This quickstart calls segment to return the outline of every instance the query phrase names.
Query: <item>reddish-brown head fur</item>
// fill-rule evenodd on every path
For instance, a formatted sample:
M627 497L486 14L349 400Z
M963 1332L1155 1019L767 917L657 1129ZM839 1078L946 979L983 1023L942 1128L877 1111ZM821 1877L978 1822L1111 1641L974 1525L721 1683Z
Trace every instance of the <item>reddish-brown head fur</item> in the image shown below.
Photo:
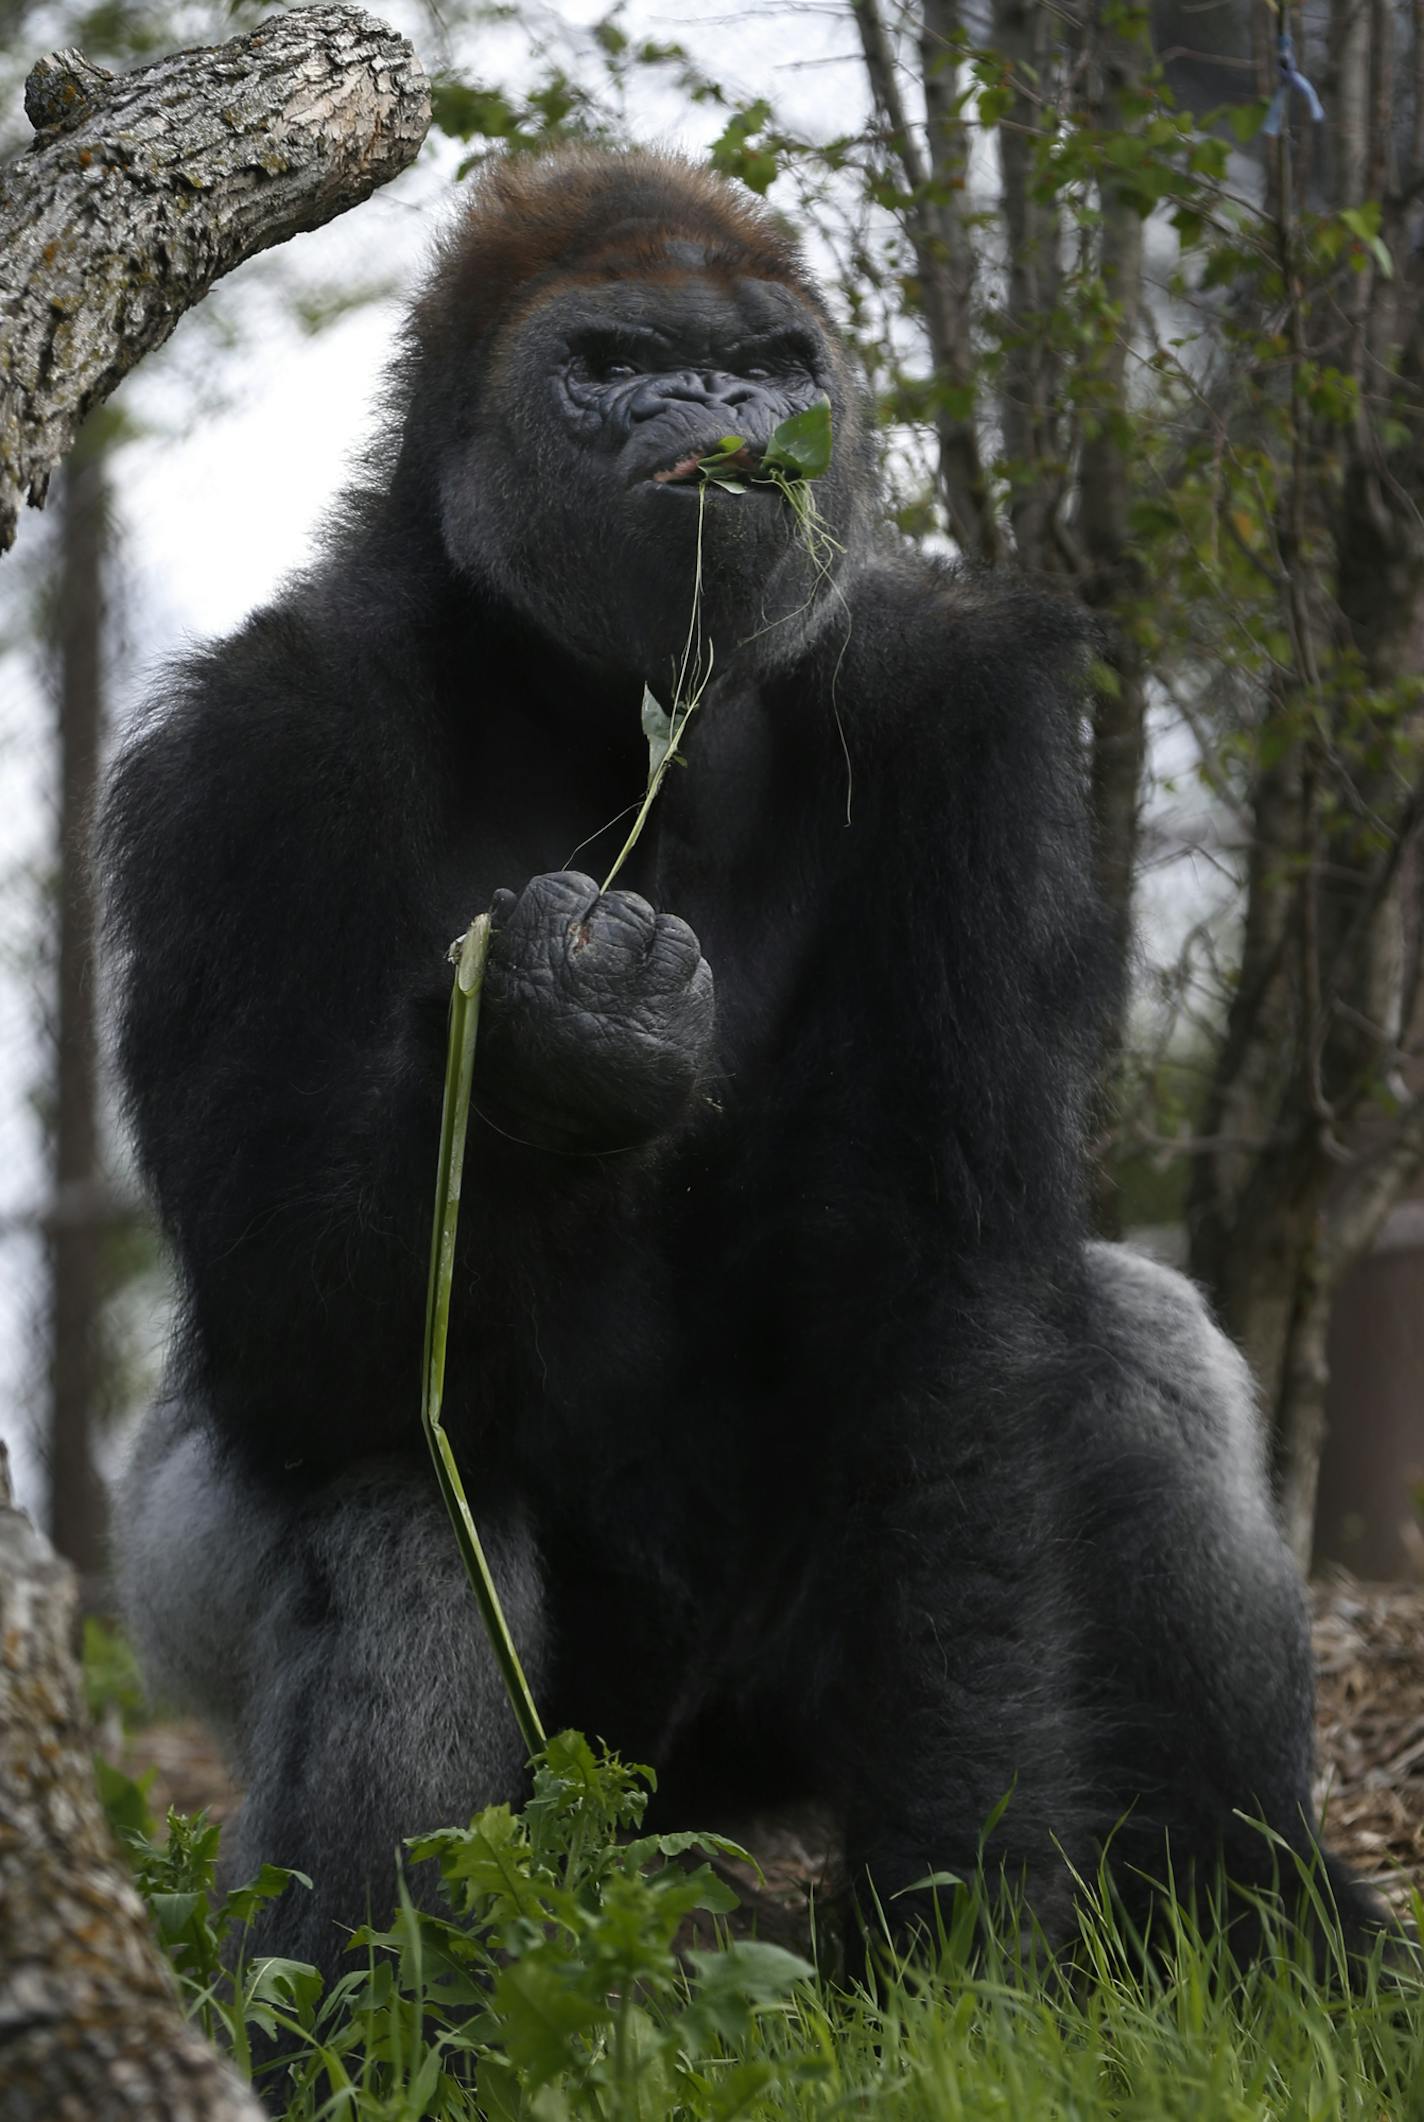
M416 346L438 358L447 350L473 357L495 329L560 288L579 281L680 276L688 270L672 247L693 242L704 256L697 269L711 277L769 279L791 286L814 308L821 309L805 282L796 243L771 210L714 174L675 155L646 150L571 147L544 155L507 157L491 163L477 179L467 208L443 241L435 271L412 317Z

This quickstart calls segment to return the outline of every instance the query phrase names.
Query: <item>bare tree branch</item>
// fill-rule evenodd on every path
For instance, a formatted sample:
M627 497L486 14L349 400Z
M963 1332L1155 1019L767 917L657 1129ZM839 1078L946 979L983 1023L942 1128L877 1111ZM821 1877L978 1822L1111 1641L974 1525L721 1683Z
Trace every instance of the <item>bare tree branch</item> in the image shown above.
M283 14L221 47L173 55L115 80L68 51L37 65L27 86L26 107L38 134L29 151L0 171L0 553L13 544L21 500L42 506L50 473L68 449L83 418L222 276L259 251L322 224L365 198L414 160L429 124L429 97L423 73L408 42L354 6L336 5Z

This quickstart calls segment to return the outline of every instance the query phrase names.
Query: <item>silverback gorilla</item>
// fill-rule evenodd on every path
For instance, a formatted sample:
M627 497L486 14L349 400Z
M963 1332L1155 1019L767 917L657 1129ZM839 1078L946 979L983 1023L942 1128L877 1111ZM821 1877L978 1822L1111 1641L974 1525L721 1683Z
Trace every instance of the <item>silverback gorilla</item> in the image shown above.
M655 1764L678 1822L803 1791L836 1809L851 1877L893 1899L930 1870L972 1868L985 1818L1012 1791L988 1851L1022 1879L1050 1936L1071 1920L1071 1876L1110 1839L1123 1891L1208 1861L1259 1885L1268 1852L1244 1812L1310 1853L1311 1676L1300 1588L1274 1526L1246 1372L1183 1279L1086 1236L1084 1114L1110 972L1090 873L1077 621L1026 587L977 581L890 545L880 530L864 396L785 229L754 200L676 158L582 150L497 164L479 182L409 319L383 452L331 527L321 561L229 639L183 662L117 764L101 836L120 974L120 1060L142 1165L178 1264L183 1308L166 1391L144 1430L120 1505L122 1594L151 1676L222 1729L247 1790L234 1861L300 1866L316 1885L281 1902L261 1943L331 1965L347 1926L390 1899L399 1840L521 1790L524 1760L423 1453L417 1390L452 937L495 904L448 1369L447 1419L540 1708ZM735 431L755 449L822 393L834 409L834 458L814 491L831 540L817 559L775 488L709 494L668 476ZM690 625L698 557L712 686L619 889L598 890L646 777L642 687L668 701Z

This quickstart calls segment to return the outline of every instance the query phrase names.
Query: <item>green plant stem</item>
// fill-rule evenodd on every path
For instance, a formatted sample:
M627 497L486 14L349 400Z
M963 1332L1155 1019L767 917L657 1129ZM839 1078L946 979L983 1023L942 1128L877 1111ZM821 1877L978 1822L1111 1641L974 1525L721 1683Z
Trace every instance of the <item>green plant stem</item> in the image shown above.
M674 763L679 743L706 690L711 674L710 663L704 665L701 653L700 609L702 588L703 542L707 489L705 482L700 489L694 583L688 633L669 717L669 739L664 753L650 772L645 792L627 837L600 889L604 893L608 892L640 838L669 767Z
M464 1154L482 989L490 942L490 915L482 914L474 920L459 946L452 993L425 1329L421 1419L437 1478L473 1592L527 1750L532 1755L545 1747L546 1736L507 1624L442 1419L445 1364Z

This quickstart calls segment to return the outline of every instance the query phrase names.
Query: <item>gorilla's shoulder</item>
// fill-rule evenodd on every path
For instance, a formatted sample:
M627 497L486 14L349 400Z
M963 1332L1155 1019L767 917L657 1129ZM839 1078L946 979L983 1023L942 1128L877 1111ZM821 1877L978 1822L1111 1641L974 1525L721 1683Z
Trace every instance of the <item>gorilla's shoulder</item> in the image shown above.
M162 848L173 862L216 862L223 848L276 851L323 838L360 814L382 816L392 779L411 781L420 756L401 729L403 702L408 721L424 688L413 665L402 677L400 653L374 629L344 628L332 600L315 580L299 582L232 632L176 658L161 670L121 742L98 825L97 852L105 868L124 867L126 847Z
M958 647L967 656L1015 660L1024 656L1081 657L1097 643L1097 625L1080 601L1005 570L992 570L911 550L881 548L859 569L851 601L854 609L895 628L901 635Z
M325 773L331 748L352 764L359 757L362 735L421 685L420 660L404 631L348 595L338 576L316 572L293 580L273 601L250 614L234 631L173 658L159 673L132 728L128 749L150 758L170 758L183 772L228 771L240 757L244 774L263 784L293 772Z
M1071 726L1080 718L1091 658L1099 644L1096 624L1081 604L1004 571L989 571L908 551L882 549L859 570L847 600L851 620L845 653L870 678L874 673L880 698L897 698L916 712L928 710L968 720L1017 717L1036 710Z

